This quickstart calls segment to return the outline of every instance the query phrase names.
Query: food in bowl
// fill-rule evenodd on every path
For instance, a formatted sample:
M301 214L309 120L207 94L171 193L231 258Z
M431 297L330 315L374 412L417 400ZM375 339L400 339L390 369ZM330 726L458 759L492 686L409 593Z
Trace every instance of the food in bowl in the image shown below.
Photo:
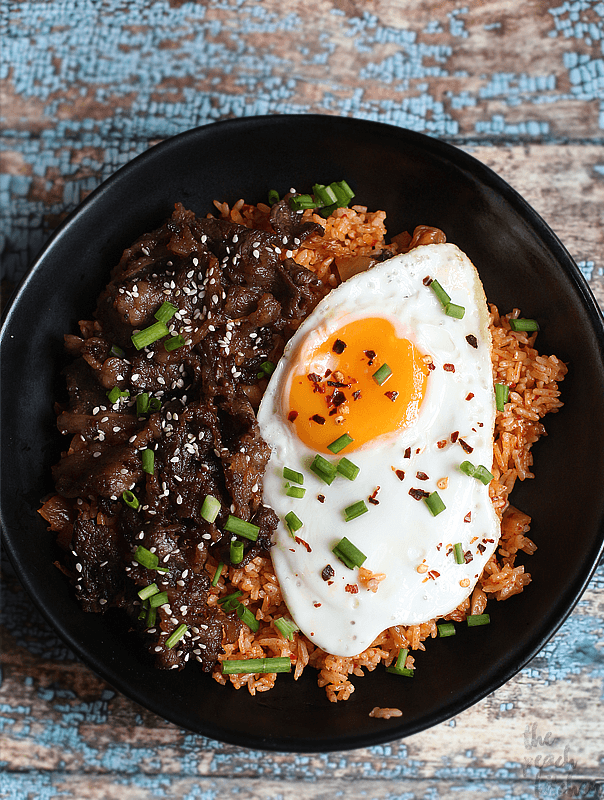
M531 477L531 445L544 432L540 418L560 407L558 385L567 368L555 356L541 357L534 347L536 331L518 329L518 310L501 318L493 306L488 319L480 292L447 298L436 293L441 281L418 265L457 259L473 277L466 259L437 230L424 227L385 243L384 213L340 206L325 218L315 209L293 210L290 196L271 205L219 204L220 218L199 219L178 204L171 219L127 248L98 301L95 319L80 322L80 336L67 335L65 344L76 360L65 370L70 401L58 407L58 428L73 438L53 472L57 491L40 509L66 554L59 566L72 581L85 611L125 608L159 667L177 669L195 659L219 681L261 692L273 686L277 672L315 667L330 700L346 699L354 689L350 676L383 664L402 675L413 674L413 655L430 635L446 635L453 621L483 621L487 595L502 599L520 591L531 579L515 561L517 551L533 552L528 517L508 505L515 478ZM280 464L278 442L267 442L263 434L276 421L275 402L293 352L324 307L349 284L361 287L374 271L406 270L409 264L421 279L414 287L441 316L419 324L465 332L457 345L449 332L440 354L411 349L412 398L397 433L399 458L379 459L388 476L372 477L371 493L346 506L352 487L363 487L369 467L350 480L366 449L330 451L333 439L314 448L327 464L345 469L330 484L293 452ZM322 601L300 590L298 599L284 588L277 557L277 575L270 555L290 546L303 561L309 554L310 520L298 511L308 502L337 517L347 535L323 542L312 585L328 592L336 585L346 613L361 599L388 597L388 573L354 561L372 555L353 541L386 504L385 477L422 516L417 524L450 516L425 502L439 499L446 509L453 482L471 486L472 506L465 510L455 534L436 534L430 554L406 542L407 574L419 582L419 616L396 618L343 643L313 642L313 626L298 609ZM442 438L426 428L424 446L463 456L456 468L437 472L423 464L410 433L425 409L422 386L436 375L456 381L474 372L480 356L484 416L475 418L474 432L451 423ZM336 417L346 417L340 395L356 391L348 374L332 382L325 366L321 374L308 370L302 377L332 399ZM442 576L433 559L436 552L462 593L447 606L433 606L442 623L427 611ZM403 392L393 384L394 371L384 379L382 394L393 407ZM451 344L468 355L467 364L443 358ZM502 386L492 439L493 383ZM467 386L462 405L463 415L480 393ZM493 341L494 381L487 369L489 328ZM481 513L488 527L469 537L465 535ZM365 365L377 372L388 361L365 355ZM281 420L292 439L296 419ZM369 509L361 514L345 511L357 502ZM355 549L332 551L345 538ZM476 320L472 333L462 327ZM381 307L371 317L385 317Z

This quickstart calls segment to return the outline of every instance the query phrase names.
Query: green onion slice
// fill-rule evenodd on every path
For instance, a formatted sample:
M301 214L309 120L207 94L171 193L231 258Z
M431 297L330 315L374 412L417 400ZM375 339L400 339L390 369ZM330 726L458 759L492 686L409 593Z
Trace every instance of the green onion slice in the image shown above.
M463 461L459 466L460 471L469 476L474 477L475 472L476 468L471 462L467 461Z
M178 310L178 308L166 300L157 310L154 315L155 319L162 323L167 323L174 315Z
M279 203L280 199L279 193L274 189L272 189L268 191L268 201L271 206L277 203Z
M246 521L232 515L229 515L224 526L225 531L244 537L252 541L256 541L258 537L260 528L258 526Z
M284 520L292 538L295 532L303 527L303 523L292 510L285 515Z
M143 588L138 591L138 596L142 599L140 600L145 600L158 593L159 593L159 589L155 583L153 583Z
M125 356L125 352L122 348L117 345L113 344L110 349L110 355L121 358Z
M327 484L330 485L336 477L337 471L336 465L328 461L319 454L317 454L309 468Z
M299 498L303 498L305 494L306 490L305 488L298 486L292 486L288 483L286 486L286 495L292 497Z
M242 590L237 590L229 594L224 596L218 599L218 603L222 605L236 599L242 595Z
M259 628L259 621L255 617L253 613L247 607L240 603L237 604L236 611L237 615L241 621L249 627L253 632L257 632Z
M183 623L176 628L166 641L165 645L167 649L172 649L184 636L187 630L187 626Z
M368 511L366 503L362 499L344 509L344 515L347 522L352 520L360 516Z
M169 601L167 592L160 592L155 594L149 598L149 602L150 606L156 608L168 603Z
M337 465L337 472L350 481L354 481L358 475L360 471L360 467L359 467L345 457L340 459Z
M146 624L147 628L151 628L155 625L157 613L157 609L153 607L149 607L148 611L147 609Z
M274 625L284 637L289 641L294 641L294 632L299 631L299 627L292 620L282 617L274 620Z
M465 308L462 306L450 302L445 305L445 313L449 316L458 319L463 319L465 312Z
M334 191L331 187L320 184L315 184L313 187L313 194L318 201L320 206L325 206L332 205L337 203L337 197Z
M405 668L405 664L408 654L408 649L400 649L398 655L395 665L386 668L386 671L395 674L409 677L413 677L414 670Z
M336 557L350 569L362 566L366 559L366 555L361 552L357 547L344 536L332 550Z
M475 469L474 476L475 478L481 481L484 485L488 485L494 477L492 473L488 469L482 465L480 465Z
M496 407L498 411L504 411L504 405L508 402L509 398L509 387L505 384L495 384L495 391Z
M283 467L283 478L285 479L301 485L304 483L304 477L302 473L293 470L287 467Z
M171 352L185 345L185 340L182 335L178 334L165 341L164 347L167 352Z
M221 504L219 500L211 495L206 495L201 508L200 514L203 519L212 524L216 519L221 507Z
M131 339L134 346L137 350L140 350L169 334L169 332L165 323L158 321L147 328L132 335Z
M225 565L224 566L224 562L219 562L216 569L213 577L211 583L211 587L216 587Z
M153 553L143 546L139 545L134 554L134 559L142 566L149 569L156 569L159 563L159 559L157 555Z
M149 474L154 475L154 450L148 448L143 451L142 456L142 465L143 471Z
M340 452L354 441L352 437L347 433L345 433L339 437L328 445L327 447L332 453L337 454ZM337 470L337 467L334 468Z
M465 564L465 559L463 551L462 544L457 542L454 546L454 552L455 560L457 564Z
M140 506L140 502L131 490L127 490L122 493L122 498L125 504L131 508L137 511Z
M467 616L467 624L469 627L486 625L490 623L490 615L487 613L479 615L471 615Z
M314 209L317 204L314 198L309 194L301 194L293 196L289 199L289 203L291 208L296 211L307 209Z
M291 672L291 661L289 657L275 657L273 658L263 658L239 660L226 660L222 662L222 673L226 675L229 674L263 674L287 672Z
M385 383L392 374L392 371L388 364L384 363L379 368L372 376L376 383L381 386Z
M450 302L451 304L451 299L447 292L443 288L441 284L434 278L429 285L437 297L445 308Z
M244 551L244 543L239 540L232 540L230 544L230 551L229 555L231 563L235 565L240 563L243 559Z
M149 412L150 404L149 393L143 392L137 396L136 401L136 410L137 416L143 416Z
M150 397L149 404L149 410L152 411L159 411L161 407L161 399L156 397Z
M433 516L436 516L445 510L446 506L436 491L433 491L428 497L424 497L423 499Z
M438 632L438 636L442 638L448 637L452 636L456 634L455 625L451 622L441 624L437 625Z
M106 393L109 401L112 405L116 403L120 398L125 397L129 397L130 393L128 390L120 390L118 386L116 386Z
M540 330L538 322L533 319L520 318L516 319L509 319L510 326L513 331L520 332L532 332Z

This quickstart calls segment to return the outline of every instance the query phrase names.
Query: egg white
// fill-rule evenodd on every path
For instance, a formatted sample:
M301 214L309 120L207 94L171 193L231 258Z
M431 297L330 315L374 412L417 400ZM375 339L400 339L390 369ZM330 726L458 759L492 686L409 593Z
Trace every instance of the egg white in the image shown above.
M488 312L483 288L472 263L454 244L425 245L382 263L344 282L321 302L289 342L270 381L257 415L261 433L273 450L264 478L264 500L281 518L271 555L285 601L297 625L320 648L337 656L354 656L366 649L381 631L393 625L414 625L448 614L468 597L499 541L500 527L485 484L461 472L458 465L466 460L492 468L495 411ZM346 456L361 468L354 482L339 475L329 487L308 469L316 453L301 442L288 418L289 382L297 364L304 362L313 346L355 319L379 316L391 320L399 335L411 340L422 354L432 356L433 366L416 423L397 434L380 437ZM357 569L349 570L331 551L344 536L368 557L362 567L386 575L374 594L359 582ZM466 307L462 320L447 316L439 299L422 281L427 276L438 280L456 304ZM304 473L305 496L299 500L285 495L284 466ZM447 508L434 518L425 503L409 495L409 488L438 491ZM360 499L366 500L379 485L378 505L368 504L369 512L347 523L342 510ZM304 524L293 539L282 519L292 509ZM473 557L469 563L457 564L451 549L458 541ZM328 563L336 572L329 583L320 575ZM437 489L438 480L448 478L446 489ZM454 364L455 372L443 370L443 364ZM469 454L464 451L460 439L473 449ZM468 342L466 336L476 337L477 348ZM405 471L401 481L394 469ZM419 481L418 471L430 477ZM357 594L346 587L357 586Z

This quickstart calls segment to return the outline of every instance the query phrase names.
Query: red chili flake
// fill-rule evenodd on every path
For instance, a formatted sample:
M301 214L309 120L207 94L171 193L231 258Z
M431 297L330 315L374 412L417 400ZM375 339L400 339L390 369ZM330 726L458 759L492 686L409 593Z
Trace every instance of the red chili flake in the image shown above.
M305 547L308 552L311 554L312 550L310 546L307 542L300 538L296 536L295 538L294 536L296 543L297 543Z
M368 502L373 503L371 504L378 505L379 501L375 498L377 498L377 495L380 490L380 486L377 486L372 495L368 497Z
M468 401L474 398L474 393L470 392L469 392L465 399Z
M465 337L467 342L474 348L478 348L478 343L477 339L474 335L470 334Z
M317 499L320 501L318 502L324 503L325 501L325 496L321 494L320 493L317 497Z
M392 401L393 402L395 401L399 394L397 391L388 391L384 393L386 397Z
M431 362L427 364L428 369L431 370L431 371L436 369L436 367L434 363Z
M425 497L428 497L430 493L420 489L411 488L409 491L409 495L415 499L420 500Z
M327 580L327 585L329 586L333 585L334 581L330 580L328 582Z
M376 352L372 350L365 350L364 352L365 356L369 359L368 364L371 366L373 363L373 361L376 357Z
M404 471L400 469L394 469L395 473L401 482L404 479L405 475Z
M420 480L424 481L429 479L429 477L426 473L419 471L416 474L416 478Z
M337 406L329 411L329 416L332 416L338 413L338 411Z
M317 383L321 381L321 376L315 373L309 373L307 376L310 381L314 383Z
M361 396L361 392L360 390L356 390L353 394L353 398L355 401L359 399Z
M440 573L436 570L432 570L428 572L428 576L432 579L434 580L438 577L440 577Z
M472 553L469 550L464 553L464 560L466 564L471 562L472 560L473 562L473 557Z
M359 590L358 585L354 584L349 584L345 586L345 591L352 594L357 594Z
M404 454L404 458L410 458L411 456L411 448L409 447L405 450Z
M290 552L291 552L295 553L296 551L295 549L291 548L289 548Z
M317 423L322 425L325 424L325 418L319 415L320 414L315 414L309 419Z
M465 515L464 520L465 523L470 523L471 521L471 511Z
M329 369L327 369L324 374L325 379L326 378L330 375L331 375L332 371Z
M322 604L317 602L317 603L312 604L315 605L313 606L317 608L321 607Z
M485 552L486 548L482 543L479 543L477 546L478 551L482 554Z
M346 397L343 392L339 391L335 391L331 398L333 405L337 407L346 401Z
M443 366L444 371L455 373L455 367L453 364L449 363L445 363Z
M493 539L489 539L483 538L482 542L483 541L485 543L494 543L494 541Z
M324 568L321 573L321 576L324 581L327 581L334 576L335 572L331 565L327 564Z
M326 390L324 385L321 383L315 383L313 387L313 392L315 393L319 393L324 394Z
M438 551L440 551L442 547L442 543L440 543L436 545L437 552Z
M452 443L455 443L457 441L459 434L459 433L457 430L450 435L450 439Z
M465 442L463 439L459 438L459 442L465 452L468 454L472 453L474 448Z
M483 427L484 425L484 423L480 422L476 423L478 424L478 427Z
M293 410L289 412L288 417L288 421L293 422L294 422L298 415L298 411Z
M428 286L431 284L433 279L429 276L425 276L423 279L423 285Z
M444 440L440 440L437 442L437 446L439 449L443 449L446 446L447 442L445 438Z
M332 351L337 354L342 354L347 346L345 342L338 338L335 341L332 347Z
M337 388L345 388L350 386L350 384L347 384L343 382L337 381L327 381L327 386Z

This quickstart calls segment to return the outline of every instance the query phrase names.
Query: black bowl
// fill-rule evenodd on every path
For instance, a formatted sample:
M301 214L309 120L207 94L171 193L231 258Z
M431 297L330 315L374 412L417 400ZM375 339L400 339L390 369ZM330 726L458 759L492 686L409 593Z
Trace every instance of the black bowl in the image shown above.
M601 314L580 272L551 230L515 191L480 162L454 147L413 132L367 121L317 116L275 116L221 122L176 136L133 160L99 188L60 226L24 280L7 312L2 337L3 406L2 519L7 549L23 584L47 619L88 666L129 697L181 727L230 743L269 750L312 752L355 748L389 741L420 731L462 711L507 681L537 653L573 609L597 564L604 534L604 427L596 422L604 417L604 327ZM54 538L36 512L40 499L51 490L50 465L58 459L62 444L54 426L53 399L61 394L62 337L93 311L96 297L123 248L168 216L177 200L201 215L212 210L212 199L263 201L269 189L309 191L314 182L348 179L360 204L386 210L391 234L425 223L440 227L477 265L489 299L505 312L519 306L525 316L540 320L539 348L570 363L570 371L562 386L564 409L547 420L548 435L534 447L536 479L519 484L512 501L533 517L532 535L540 550L529 560L533 582L522 595L489 606L491 626L471 629L459 626L456 638L428 641L426 653L419 653L413 681L388 674L382 668L355 682L356 690L348 702L329 704L311 669L295 684L290 676L280 675L275 690L256 696L219 685L193 665L179 673L157 671L148 665L121 616L85 614L80 610L70 586L53 564L57 554ZM402 718L374 719L367 715L374 706L397 706L404 710Z

